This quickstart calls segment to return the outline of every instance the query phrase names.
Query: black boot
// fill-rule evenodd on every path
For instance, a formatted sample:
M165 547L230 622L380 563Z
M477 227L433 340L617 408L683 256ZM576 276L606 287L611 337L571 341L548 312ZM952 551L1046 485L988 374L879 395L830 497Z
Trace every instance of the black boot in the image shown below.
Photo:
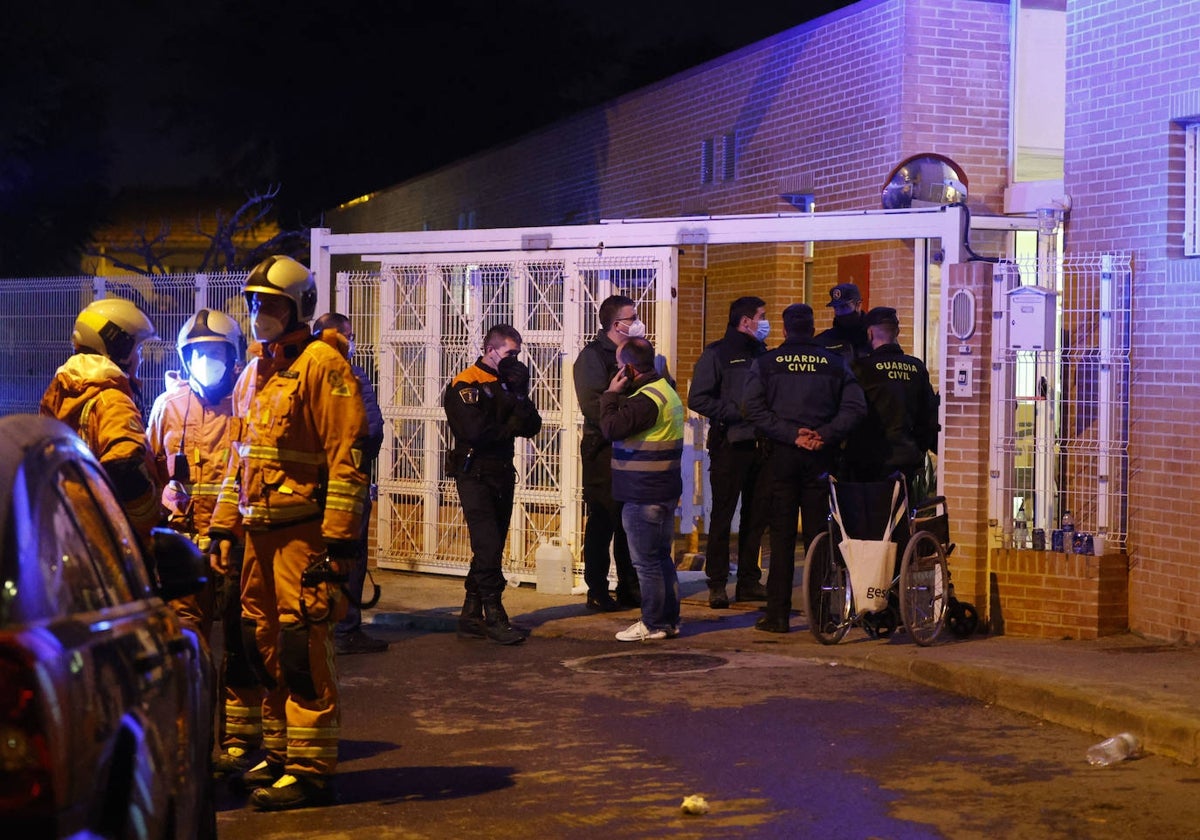
M457 624L457 636L462 639L483 639L488 637L484 621L482 601L478 594L467 592Z
M511 625L498 594L483 596L482 602L486 636L491 640L503 645L512 645L519 644L525 641L526 635Z

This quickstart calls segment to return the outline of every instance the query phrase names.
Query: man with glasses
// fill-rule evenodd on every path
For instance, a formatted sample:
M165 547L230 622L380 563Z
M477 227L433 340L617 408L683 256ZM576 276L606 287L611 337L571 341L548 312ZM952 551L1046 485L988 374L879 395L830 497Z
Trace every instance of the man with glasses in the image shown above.
M617 348L631 338L645 337L647 326L638 318L635 301L625 295L613 295L602 301L599 311L600 329L595 338L582 349L574 364L573 376L577 399L584 418L583 434L580 447L586 520L583 545L584 577L587 588L587 609L608 612L639 607L641 603L637 578L631 559L626 534L622 524L621 505L612 498L612 446L600 430L601 396L608 388L618 369ZM610 542L617 575L616 599L609 594Z

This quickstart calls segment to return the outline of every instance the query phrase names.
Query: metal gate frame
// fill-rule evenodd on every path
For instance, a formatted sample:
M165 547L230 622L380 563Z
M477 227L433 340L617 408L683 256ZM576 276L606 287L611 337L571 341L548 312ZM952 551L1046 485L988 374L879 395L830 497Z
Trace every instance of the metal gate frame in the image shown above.
M351 256L383 265L399 265L409 261L458 261L478 258L546 261L566 253L589 254L601 257L628 249L737 244L911 239L914 243L913 277L914 311L927 310L931 266L959 263L969 251L964 237L968 229L1010 232L1037 230L1037 220L1029 216L969 216L961 206L939 206L890 211L773 214L606 221L599 224L553 227L334 234L328 229L311 230L311 265L318 279L319 309L331 309L333 257ZM535 568L527 561L533 550L520 534L509 546L509 569L511 581L529 579ZM580 567L578 530L581 516L574 505L565 515L559 534L575 555L577 579ZM948 296L942 294L937 320L931 324L936 333L938 362L947 357ZM579 496L577 471L560 471L564 502ZM913 329L913 347L927 347L927 325L918 320ZM669 359L675 361L673 309L660 323L671 331ZM564 388L560 398L563 411L574 410L573 388ZM431 494L437 487L424 476L423 493ZM424 407L432 415L440 412L440 404ZM939 420L944 426L946 405L943 400ZM437 533L426 533L426 540L437 540ZM446 381L439 381L435 390L439 394ZM425 526L435 532L446 525ZM452 572L443 566L429 571ZM391 564L381 553L380 564ZM939 463L939 484L944 482ZM576 457L563 463L577 463Z
M676 358L676 249L578 250L536 254L524 251L389 256L381 258L375 297L378 316L371 340L385 420L385 444L378 463L377 561L381 567L423 572L466 574L472 553L453 478L444 474L443 455L451 441L440 399L449 380L477 359L487 327L509 322L523 335L523 354L532 369L533 399L543 418L543 429L533 440L518 439L514 463L518 476L504 567L510 582L536 580L536 550L555 537L578 559L581 550L583 520L579 450L581 427L571 372L576 355L596 333L598 305L612 293L626 294L636 301L652 342L670 367ZM344 277L339 276L338 290L349 287Z

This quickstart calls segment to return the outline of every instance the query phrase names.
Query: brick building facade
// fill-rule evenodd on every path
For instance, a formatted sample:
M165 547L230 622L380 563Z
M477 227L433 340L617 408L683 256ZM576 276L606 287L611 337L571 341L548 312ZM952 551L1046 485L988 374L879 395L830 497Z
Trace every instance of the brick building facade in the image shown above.
M883 182L893 166L914 153L934 152L955 160L969 176L970 206L974 213L1002 213L1009 176L1011 4L994 0L865 0L521 138L336 209L326 218L335 233L583 224L605 219L768 213L792 210L785 196L810 194L820 210L878 210ZM1200 37L1200 22L1187 2L1079 2L1067 3L1067 121L1065 187L1074 200L1067 235L1067 251L1129 250L1136 254L1135 365L1130 403L1132 474L1129 497L1129 626L1152 636L1200 642L1200 618L1185 607L1200 588L1200 567L1191 557L1200 520L1194 516L1195 460L1178 430L1195 428L1200 402L1178 399L1180 389L1195 397L1195 350L1172 336L1169 319L1197 304L1197 261L1184 259L1177 243L1183 216L1184 151L1180 121L1200 114L1199 57L1185 49ZM847 264L865 268L870 303L895 305L905 325L926 314L913 311L912 242L817 243L810 258L803 243L684 248L680 258L677 367L682 391L702 346L722 334L729 301L750 292L765 297L772 320L790 302L808 297L824 319L825 291ZM978 478L987 440L960 427L946 429L945 450L946 488L963 502L955 517L987 517ZM967 521L953 563L956 579L979 602L989 598L987 523ZM1002 253L1002 238L972 242L980 253ZM1111 611L1091 624L1114 630Z

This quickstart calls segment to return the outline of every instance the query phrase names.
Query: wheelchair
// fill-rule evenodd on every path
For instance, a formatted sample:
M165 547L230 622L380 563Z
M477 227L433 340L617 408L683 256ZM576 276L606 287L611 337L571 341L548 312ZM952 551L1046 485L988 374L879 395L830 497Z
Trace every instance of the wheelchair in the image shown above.
M872 638L887 638L902 627L919 646L936 644L947 629L962 639L976 631L979 619L974 607L955 599L946 558L955 547L949 541L949 518L945 497L932 497L910 508L905 478L897 473L884 482L839 482L833 475L828 475L830 512L827 526L807 548L803 571L802 598L812 635L824 645L838 644L851 627L859 626ZM870 587L866 598L855 598L847 556L857 563L855 555L875 555L880 563L891 562L891 583L884 593L881 587Z

